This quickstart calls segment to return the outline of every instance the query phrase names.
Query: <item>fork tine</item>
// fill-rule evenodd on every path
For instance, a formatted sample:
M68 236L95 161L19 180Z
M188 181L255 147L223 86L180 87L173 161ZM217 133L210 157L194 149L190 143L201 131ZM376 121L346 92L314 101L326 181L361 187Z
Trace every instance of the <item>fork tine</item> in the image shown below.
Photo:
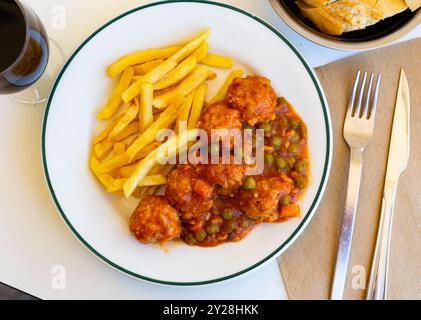
M364 106L360 115L358 116L368 119L369 117L369 106L371 95L371 91L374 75L374 73L371 73L366 95L365 97Z
M373 115L373 120L375 119L377 107L378 97L381 80L381 74L378 75L376 86L375 89L372 103L372 107L368 118L371 118Z
M359 94L357 105L354 114L358 117L359 117L361 110L361 106L364 93L365 89L366 80L367 76L367 72L364 72L364 74L360 89Z
M349 103L347 112L347 116L352 116L353 112L353 108L354 106L356 93L360 77L361 72L360 69L357 73L355 81L353 87Z

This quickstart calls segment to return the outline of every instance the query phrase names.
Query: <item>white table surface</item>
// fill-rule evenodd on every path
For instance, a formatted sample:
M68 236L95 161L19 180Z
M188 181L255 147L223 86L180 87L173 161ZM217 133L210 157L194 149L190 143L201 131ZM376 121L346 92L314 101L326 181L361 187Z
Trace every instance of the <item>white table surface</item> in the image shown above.
M169 287L146 283L128 277L115 271L97 259L75 239L57 213L44 180L41 161L40 143L41 125L44 109L44 105L32 106L20 104L5 96L0 96L0 171L0 281L43 299L244 299L287 299L287 294L276 261L273 260L260 269L228 282L198 287ZM66 55L70 54L84 38L109 19L129 9L152 1L132 0L25 0L43 20L50 36L60 44ZM297 35L280 20L266 0L229 0L224 2L240 7L270 22L290 38L313 66L320 65L344 57L350 53L323 48L313 44ZM65 289L54 287L54 266L63 266L65 270ZM66 19L66 27L62 29L54 28L55 16L64 10ZM421 37L421 25L405 38Z

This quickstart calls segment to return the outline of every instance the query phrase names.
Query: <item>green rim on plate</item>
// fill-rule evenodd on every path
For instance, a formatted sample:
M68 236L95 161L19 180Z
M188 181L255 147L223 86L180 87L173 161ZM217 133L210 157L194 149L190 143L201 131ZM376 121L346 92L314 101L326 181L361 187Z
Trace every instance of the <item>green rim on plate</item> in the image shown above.
M130 276L140 279L156 283L168 285L186 286L203 285L227 280L236 277L254 269L266 262L273 257L294 239L313 214L317 205L321 199L322 193L326 185L331 161L331 127L330 118L323 92L319 83L312 69L291 42L271 25L259 18L241 9L230 5L204 0L166 0L145 5L132 9L116 17L103 25L90 35L73 53L64 65L57 77L51 90L47 103L42 126L42 156L44 173L52 197L56 206L65 222L77 238L93 253L102 260L114 268ZM300 60L306 69L312 80L317 90L322 105L325 123L326 137L326 156L322 179L317 191L316 196L303 220L288 239L280 246L264 259L245 269L230 275L210 280L194 282L178 282L164 281L143 276L126 269L111 261L95 250L77 231L72 225L66 216L58 201L49 176L46 157L45 138L47 124L50 107L57 87L68 66L79 52L91 39L105 28L122 18L135 12L151 7L173 3L189 3L189 2L206 4L226 8L238 12L251 18L263 25L277 35L281 40L287 44Z

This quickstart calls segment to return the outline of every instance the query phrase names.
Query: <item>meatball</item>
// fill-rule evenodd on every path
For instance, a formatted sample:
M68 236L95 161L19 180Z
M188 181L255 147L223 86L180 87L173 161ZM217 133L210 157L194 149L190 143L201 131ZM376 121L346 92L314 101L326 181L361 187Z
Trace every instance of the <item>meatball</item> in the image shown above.
M180 211L182 218L186 220L198 218L204 213L208 211L213 205L214 191L213 186L201 178L197 173L195 168L188 164L186 165L178 165L176 169L169 174L165 193L170 203L176 207Z
M171 206L163 196L154 196L148 195L142 199L130 218L130 230L135 237L142 243L162 243L180 237L182 229L181 223L176 209Z
M239 111L228 107L225 103L221 102L217 102L208 106L201 116L199 120L199 128L206 130L209 138L211 138L211 129L228 129L227 134L230 135L235 135L235 129L241 130L242 126L241 115ZM225 136L221 132L221 136L224 137Z
M216 189L216 193L224 195L231 195L235 193L238 188L242 186L245 175L246 164L234 164L234 158L235 157L231 156L229 164L222 164L221 161L217 164L205 164L200 166L200 171L202 176L209 182L217 185Z
M241 190L239 196L241 208L248 217L254 219L259 222L271 222L277 220L278 216L278 208L279 200L285 195L289 194L294 187L292 180L283 174L284 175L271 177L255 177L257 184L254 190Z
M229 106L239 111L240 111L243 121L253 125L260 122L264 122L273 119L276 105L277 103L277 97L271 85L270 80L260 76L249 76L245 78L235 78L228 90L226 100Z

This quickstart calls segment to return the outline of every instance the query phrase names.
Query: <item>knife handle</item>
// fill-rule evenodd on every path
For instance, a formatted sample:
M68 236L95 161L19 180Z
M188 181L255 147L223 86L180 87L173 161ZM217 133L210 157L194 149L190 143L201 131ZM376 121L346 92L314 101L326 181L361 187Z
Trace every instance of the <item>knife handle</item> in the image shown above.
M386 300L387 296L388 276L389 263L390 245L394 212L396 194L397 184L396 182L386 182L385 184L381 211L377 237L368 286L366 296L366 300Z

